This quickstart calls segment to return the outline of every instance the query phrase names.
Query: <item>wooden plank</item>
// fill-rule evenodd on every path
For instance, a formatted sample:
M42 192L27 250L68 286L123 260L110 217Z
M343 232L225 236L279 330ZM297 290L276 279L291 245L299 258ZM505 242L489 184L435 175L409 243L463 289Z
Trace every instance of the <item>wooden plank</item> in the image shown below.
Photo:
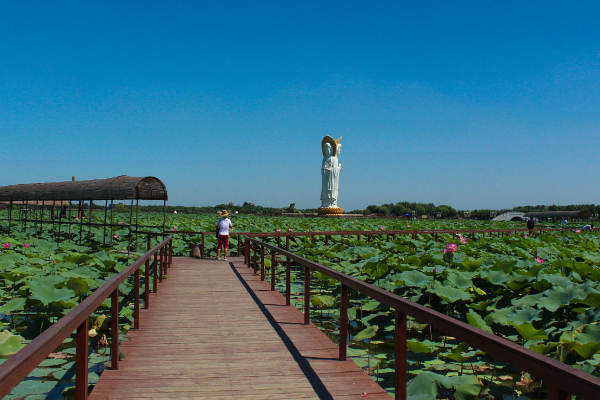
M232 257L229 262L183 258L173 258L174 263L156 294L152 294L151 308L139 310L142 329L129 331L120 349L126 358L119 364L119 371L105 370L90 396L91 399L232 399L359 399L365 391L371 399L390 399L389 395L351 360L338 361L338 347L314 325L303 325L303 315L294 306L285 306L285 297L278 293L270 291L270 284L244 265L242 258Z

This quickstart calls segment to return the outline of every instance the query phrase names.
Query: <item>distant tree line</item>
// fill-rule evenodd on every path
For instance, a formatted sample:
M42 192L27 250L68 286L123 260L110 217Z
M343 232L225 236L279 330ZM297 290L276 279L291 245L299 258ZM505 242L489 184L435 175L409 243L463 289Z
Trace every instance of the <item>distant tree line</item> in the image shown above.
M410 202L398 202L379 205L370 205L364 210L347 211L347 213L369 215L374 214L383 216L402 217L411 217L415 214L418 218L424 215L432 218L439 217L448 219L466 217L479 220L487 220L506 212L533 212L556 211L572 211L581 210L600 215L600 205L590 204L568 205L563 206L553 205L518 206L511 209L491 209L457 210L447 205L436 205L432 203ZM245 201L242 205L220 204L213 206L196 207L192 206L178 206L166 205L166 213L172 213L207 214L211 214L226 210L232 213L262 215L270 215L289 212L289 207L274 208L257 205ZM139 211L163 213L163 205L139 205ZM116 203L113 207L116 212L130 212L132 206L122 203ZM312 209L299 209L298 212L307 213L317 213L317 208ZM93 209L104 209L103 205L93 203Z
M486 209L464 210L456 210L450 206L446 205L442 205L436 206L432 203L399 202L395 204L370 205L362 212L364 215L379 214L389 216L404 216L416 214L417 217L424 215L431 217L437 217L440 212L442 218L448 218L467 217L471 219L487 220L506 212L525 212L564 211L589 211L592 215L600 213L600 205L591 204L569 205L561 206L553 205L520 206L509 209Z

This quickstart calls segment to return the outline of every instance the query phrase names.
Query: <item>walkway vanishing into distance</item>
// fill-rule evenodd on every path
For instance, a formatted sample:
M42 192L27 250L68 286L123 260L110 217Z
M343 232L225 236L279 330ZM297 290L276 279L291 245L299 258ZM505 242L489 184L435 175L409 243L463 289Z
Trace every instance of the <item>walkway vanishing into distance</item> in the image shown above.
M303 325L304 316L293 306L285 306L285 297L278 293L270 291L270 284L264 281L243 263L243 258L232 257L227 261L177 257L156 294L152 295L150 309L141 309L141 329L129 331L120 348L125 357L119 364L119 370L104 370L89 399L133 399L137 398L202 399L359 399L364 391L370 399L391 399L387 393L350 359L338 361L338 347L313 324Z

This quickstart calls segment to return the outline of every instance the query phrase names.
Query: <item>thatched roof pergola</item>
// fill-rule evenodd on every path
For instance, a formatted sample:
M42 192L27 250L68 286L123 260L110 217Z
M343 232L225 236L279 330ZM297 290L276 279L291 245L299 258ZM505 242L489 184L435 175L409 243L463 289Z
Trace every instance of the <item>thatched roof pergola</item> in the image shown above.
M583 211L579 210L580 211L557 211L535 212L529 212L524 214L524 218L537 218L541 219L554 218L564 219L565 218L590 218L591 214L587 211Z
M163 221L161 232L165 227L165 210L168 197L166 188L162 181L155 177L134 177L124 175L111 178L79 181L21 184L0 187L0 203L9 204L8 213L8 218L2 219L8 221L7 229L9 233L13 222L21 222L23 232L27 229L28 225L34 223L36 233L38 229L42 232L44 223L55 231L55 225L58 225L58 233L54 235L59 241L62 233L69 240L74 239L70 225L79 225L79 241L81 245L83 237L82 233L84 225L89 228L87 236L89 241L91 236L92 226L103 228L103 245L106 245L107 228L111 228L109 238L112 244L113 234L113 228L117 226L121 229L128 228L129 232L129 240L128 249L131 248L132 233L139 229L138 214L139 208L134 206L134 200L138 206L140 200L163 200ZM113 224L113 200L131 200L129 224ZM93 203L105 201L103 222L92 222ZM19 215L14 219L13 214L13 205L28 205L24 208L18 208ZM77 203L75 222L71 220L71 209L72 203ZM84 203L89 203L89 212L88 217L84 216ZM60 233L62 225L69 225L69 231ZM44 216L44 210L50 206L50 215ZM151 228L161 228L160 226L144 226ZM108 212L110 208L110 223L108 219ZM59 206L59 213L54 212ZM133 220L135 208L135 224ZM137 232L135 240L137 245Z
M0 201L52 201L69 200L73 201L100 200L125 200L129 199L144 200L168 200L167 190L162 181L154 177L132 177L123 175L113 178L78 181L71 181L44 183L20 184L0 187Z

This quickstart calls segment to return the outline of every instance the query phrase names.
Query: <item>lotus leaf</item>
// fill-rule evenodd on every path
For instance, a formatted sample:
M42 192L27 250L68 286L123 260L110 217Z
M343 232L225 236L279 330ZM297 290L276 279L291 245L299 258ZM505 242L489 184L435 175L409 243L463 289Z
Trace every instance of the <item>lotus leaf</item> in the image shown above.
M455 287L462 289L467 289L473 286L472 277L473 274L467 272L463 272L459 273L453 271L448 273L446 277L447 281Z
M430 286L434 278L419 271L406 271L397 275L398 280L397 282L398 286L403 284L407 286L412 287L426 288Z
M587 359L591 358L593 356L600 351L600 343L596 342L587 342L589 343L581 344L577 344L574 348L574 349L578 354Z
M574 340L579 344L584 344L592 342L600 342L600 326L596 324L589 324L591 325L586 325L583 329L574 333Z
M466 301L472 299L474 295L463 290L452 287L446 283L446 285L436 282L433 288L430 289L430 292L438 296L449 303L453 303L461 300Z
M23 298L13 298L6 303L1 306L0 307L0 313L8 314L14 312L12 311L22 310L25 304L25 299Z
M489 326L479 314L472 310L469 310L466 316L469 324L475 327L483 330L490 333L493 333L492 329Z
M365 303L361 306L361 309L364 311L368 311L376 309L380 304L380 302L373 300L372 300Z
M413 379L407 384L407 395L412 400L435 399L441 389L455 389L454 398L457 400L465 400L472 396L478 396L481 389L482 385L476 377L471 375L465 375L458 377L449 377L428 371L422 371Z
M63 300L69 300L75 296L75 291L65 288L58 289L53 286L31 285L31 297L35 299L40 300L45 306L52 302L57 302Z
M358 341L369 339L373 337L374 337L377 332L379 327L377 326L369 326L369 327L363 330L353 337L353 340Z
M25 346L23 342L23 338L18 335L14 335L7 331L0 331L0 356L6 356L14 354L23 347Z
M515 310L514 311L506 315L507 321L516 325L520 325L529 322L538 321L542 319L540 310L537 310L531 307L526 307L528 308Z
M481 277L486 279L492 283L493 284L497 285L501 285L509 280L510 276L510 274L500 270L483 270L480 275Z
M527 322L519 325L515 325L515 327L519 333L522 338L526 340L543 340L549 338L543 330L536 330L531 323Z
M554 287L548 290L544 293L545 295L539 302L539 307L545 308L553 313L560 308L569 305L572 300L581 300L586 298L587 294L582 290L572 285L565 287Z

